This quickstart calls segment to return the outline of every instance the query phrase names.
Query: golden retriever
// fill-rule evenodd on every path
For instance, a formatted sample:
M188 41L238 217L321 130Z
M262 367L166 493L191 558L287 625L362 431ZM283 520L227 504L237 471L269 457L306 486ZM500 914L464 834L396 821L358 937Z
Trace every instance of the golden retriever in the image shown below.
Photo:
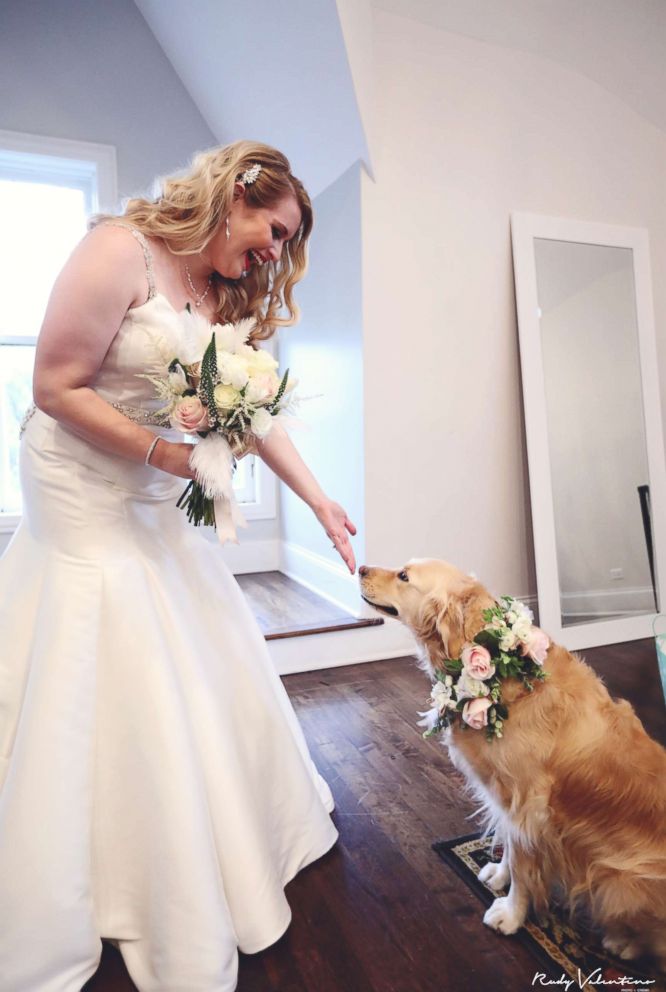
M519 680L510 678L502 683L502 696L510 711L499 739L488 740L486 734L454 722L444 733L451 758L482 803L487 824L504 847L502 861L487 865L479 876L496 892L510 882L508 895L496 898L483 917L486 924L503 933L513 934L523 923L531 905L538 914L546 909L554 889L564 891L571 910L583 904L604 934L604 946L626 960L649 952L666 971L666 751L647 735L628 701L613 701L601 681L580 658L551 643L543 667L546 677L529 692ZM484 626L483 611L494 606L496 601L480 583L444 561L413 560L400 570L360 567L359 572L362 597L374 607L397 617L412 630L423 650L422 664L433 679L449 659L459 659L463 648Z

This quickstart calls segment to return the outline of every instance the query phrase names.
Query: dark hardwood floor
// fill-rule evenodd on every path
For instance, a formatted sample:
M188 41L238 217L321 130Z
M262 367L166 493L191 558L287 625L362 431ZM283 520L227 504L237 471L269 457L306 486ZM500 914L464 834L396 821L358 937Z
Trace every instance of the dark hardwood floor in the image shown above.
M481 903L430 849L431 841L473 831L472 808L441 744L423 740L415 724L417 710L424 707L428 681L409 658L289 676L284 680L306 734L314 758L332 788L336 801L335 821L340 832L339 842L328 855L301 873L286 889L294 918L285 936L266 952L241 958L238 992L515 992L531 989L537 967L528 952L513 938L501 937L483 926ZM602 675L611 693L630 699L651 735L666 745L666 714L652 640L585 651L588 662ZM129 992L133 989L116 951L106 946L100 970L86 988L93 992Z

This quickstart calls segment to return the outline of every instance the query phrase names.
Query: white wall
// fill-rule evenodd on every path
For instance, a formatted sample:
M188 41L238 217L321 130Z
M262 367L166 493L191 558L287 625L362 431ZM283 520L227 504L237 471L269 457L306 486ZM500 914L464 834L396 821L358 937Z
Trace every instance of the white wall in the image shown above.
M371 150L377 184L364 177L362 187L365 351L366 521L367 557L371 563L398 563L413 555L439 555L475 571L497 592L532 593L535 589L510 242L510 211L519 210L649 228L651 242L662 386L666 383L666 347L663 338L666 301L666 201L663 192L666 169L666 135L590 79L547 59L457 35L374 9L375 143Z
M360 198L360 165L355 164L314 201L315 227L311 242L309 272L299 288L298 299L304 315L300 325L280 331L280 363L300 380L299 394L315 397L303 403L297 413L308 429L293 432L292 438L327 494L342 504L359 529L354 545L358 559L363 560L365 544L364 521L364 492L362 326ZM282 485L281 490L282 537L293 550L286 564L297 577L308 579L307 562L302 560L302 552L319 559L327 575L335 568L343 579L344 567L309 508ZM350 600L338 587L326 590L353 606L361 605L355 583L350 589Z
M215 138L183 86L132 0L114 0L106 3L87 0L1 0L0 15L0 128L51 136L112 144L117 147L119 190L121 197L147 188L154 176L182 167L196 150L215 144Z

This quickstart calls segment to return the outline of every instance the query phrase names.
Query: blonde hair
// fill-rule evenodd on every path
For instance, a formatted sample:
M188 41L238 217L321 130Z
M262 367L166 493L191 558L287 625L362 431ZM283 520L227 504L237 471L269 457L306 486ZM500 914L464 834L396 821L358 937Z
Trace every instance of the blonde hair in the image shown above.
M313 215L311 201L301 181L292 175L289 161L282 153L263 143L243 140L197 154L186 172L161 179L162 193L156 201L139 198L129 199L122 217L146 235L161 238L173 253L182 255L199 252L206 247L231 209L235 184L246 170L257 164L262 165L257 180L245 186L245 203L252 208L270 207L285 196L294 194L301 212L301 225L292 238L284 243L280 259L252 269L243 280L234 280L215 274L214 285L217 295L215 322L224 323L251 316L257 321L253 339L268 339L278 327L292 325L298 320L299 310L293 298L293 288L307 270L307 244L313 225ZM92 219L90 227L110 218L104 215ZM288 316L278 315L284 307Z

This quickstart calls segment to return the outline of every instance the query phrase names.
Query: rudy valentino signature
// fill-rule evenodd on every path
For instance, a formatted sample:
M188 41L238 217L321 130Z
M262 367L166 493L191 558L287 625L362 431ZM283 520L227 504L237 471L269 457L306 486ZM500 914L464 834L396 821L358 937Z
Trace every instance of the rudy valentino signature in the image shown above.
M628 976L620 976L616 978L603 979L601 968L597 968L585 977L578 968L577 980L568 978L563 974L558 980L549 979L545 973L536 972L532 981L532 986L538 985L543 986L560 986L569 991L573 985L582 990L588 986L616 986L622 988L631 988L635 992L655 984L655 979L635 978Z

